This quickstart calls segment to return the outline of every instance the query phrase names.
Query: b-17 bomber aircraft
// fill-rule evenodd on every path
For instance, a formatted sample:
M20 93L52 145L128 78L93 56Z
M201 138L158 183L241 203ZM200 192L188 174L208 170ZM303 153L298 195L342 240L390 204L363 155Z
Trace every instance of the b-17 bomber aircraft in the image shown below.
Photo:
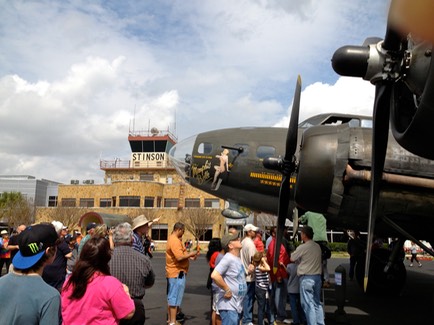
M328 226L333 229L359 229L365 231L368 226L369 202L371 173L372 117L339 114L322 114L310 118L299 124L297 131L298 135L297 150L295 157L295 172L289 175L287 187L290 193L287 199L289 203L284 220L291 217L292 209L296 206L300 209L325 213ZM279 166L279 158L285 154L285 138L288 130L284 128L262 127L224 129L202 133L178 143L170 152L171 158L178 171L188 183L197 188L221 198L232 204L222 214L230 218L242 218L246 216L235 208L244 206L254 210L277 215L282 181L285 176L278 170L271 170L263 166L274 158ZM409 233L412 237L429 240L434 226L434 161L418 157L399 146L394 139L390 136L387 150L378 213ZM378 236L407 238L399 230L380 219L376 229ZM401 282L406 273L402 262L397 271L397 282ZM382 265L388 263L388 256L383 256ZM364 275L360 265L358 270L359 278Z
M228 201L231 205L222 212L226 217L237 218L245 217L236 206L244 206L257 211L267 212L278 216L276 242L279 249L286 218L292 219L294 208L322 213L326 216L328 227L334 229L355 229L368 232L366 257L357 263L356 276L367 292L400 292L407 275L400 254L405 240L410 238L429 253L434 253L418 239L424 239L434 244L434 147L429 141L434 137L432 125L434 118L434 66L431 62L431 45L400 34L389 25L384 39L367 38L362 46L345 46L335 52L332 61L333 68L340 75L362 77L375 85L376 89L373 117L338 114L324 114L312 117L299 124L301 77L297 82L290 121L289 129L268 127L223 129L203 133L178 143L170 152L171 158L179 173L193 186ZM381 237L394 237L400 239L392 252L372 246L374 235Z

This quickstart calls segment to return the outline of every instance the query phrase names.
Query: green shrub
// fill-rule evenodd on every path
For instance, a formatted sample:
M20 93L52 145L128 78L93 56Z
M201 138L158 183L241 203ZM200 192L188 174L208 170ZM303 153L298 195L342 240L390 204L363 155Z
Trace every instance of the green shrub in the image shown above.
M347 252L347 243L337 242L330 242L329 241L328 246L332 252ZM300 242L295 242L295 247L299 246L302 243Z
M347 252L347 243L335 242L331 243L328 243L328 245L332 252Z

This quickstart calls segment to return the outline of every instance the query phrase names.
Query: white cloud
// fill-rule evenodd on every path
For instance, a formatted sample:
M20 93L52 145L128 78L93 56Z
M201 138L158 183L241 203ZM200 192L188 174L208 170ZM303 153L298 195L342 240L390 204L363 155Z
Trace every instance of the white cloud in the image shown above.
M344 113L358 115L365 115L372 116L375 91L375 87L370 83L358 78L340 77L334 85L330 85L319 82L307 86L301 95L299 116L300 122L314 115L325 113ZM292 103L287 116L274 125L287 128L289 122L289 118L291 114Z
M5 3L0 14L0 42L5 45L0 55L0 169L4 174L25 174L66 182L71 178L103 180L98 159L129 158L130 149L127 140L129 129L143 130L151 127L176 129L179 139L212 129L239 126L273 126L287 116L297 73L302 75L305 87L302 95L300 118L326 111L359 113L371 111L373 87L366 82L339 77L331 70L330 60L334 50L343 45L361 43L366 36L383 36L386 3L375 0L343 0L291 2L280 0L232 1L209 1L195 0L178 2L162 1L149 3L135 0L115 1L43 1L33 2L18 0Z

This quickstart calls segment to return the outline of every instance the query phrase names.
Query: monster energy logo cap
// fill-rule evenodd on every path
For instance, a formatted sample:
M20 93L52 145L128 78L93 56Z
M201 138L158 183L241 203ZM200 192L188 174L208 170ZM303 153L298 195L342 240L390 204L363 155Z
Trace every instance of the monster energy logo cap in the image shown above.
M15 268L20 269L27 269L33 266L41 259L45 252L46 248L54 246L58 237L54 227L50 224L40 224L36 225L30 226L18 235L19 252L14 257L12 262Z

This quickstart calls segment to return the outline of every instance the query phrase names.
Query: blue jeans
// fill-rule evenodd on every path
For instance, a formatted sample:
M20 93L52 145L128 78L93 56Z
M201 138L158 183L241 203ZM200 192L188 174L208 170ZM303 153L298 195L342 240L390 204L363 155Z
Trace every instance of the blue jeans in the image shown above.
M255 289L256 283L257 282L253 281L251 282L247 282L247 291L245 296L243 300L243 315L242 324L248 324L252 322L253 320L253 306L255 295Z
M300 295L299 293L290 293L288 294L289 298L289 302L291 307L291 312L294 324L306 323L306 318L303 309L301 308Z
M239 325L239 323L241 316L237 311L233 310L219 310L220 316L222 320L222 325Z
M276 314L276 320L281 321L282 321L287 318L286 317L286 311L287 289L287 279L283 278L282 282L278 283L277 281L273 283L272 292L271 298L272 302L270 302L271 307L271 311L275 316Z
M263 325L264 320L265 316L268 320L270 325L274 323L274 317L275 316L270 313L269 302L269 298L267 297L268 291L269 290L259 289L257 286L255 290L256 295L256 299L258 307L258 325Z
M301 304L305 314L308 325L324 325L324 314L320 299L321 295L321 290L322 284L321 275L320 274L316 275L308 275L300 276L300 288Z

